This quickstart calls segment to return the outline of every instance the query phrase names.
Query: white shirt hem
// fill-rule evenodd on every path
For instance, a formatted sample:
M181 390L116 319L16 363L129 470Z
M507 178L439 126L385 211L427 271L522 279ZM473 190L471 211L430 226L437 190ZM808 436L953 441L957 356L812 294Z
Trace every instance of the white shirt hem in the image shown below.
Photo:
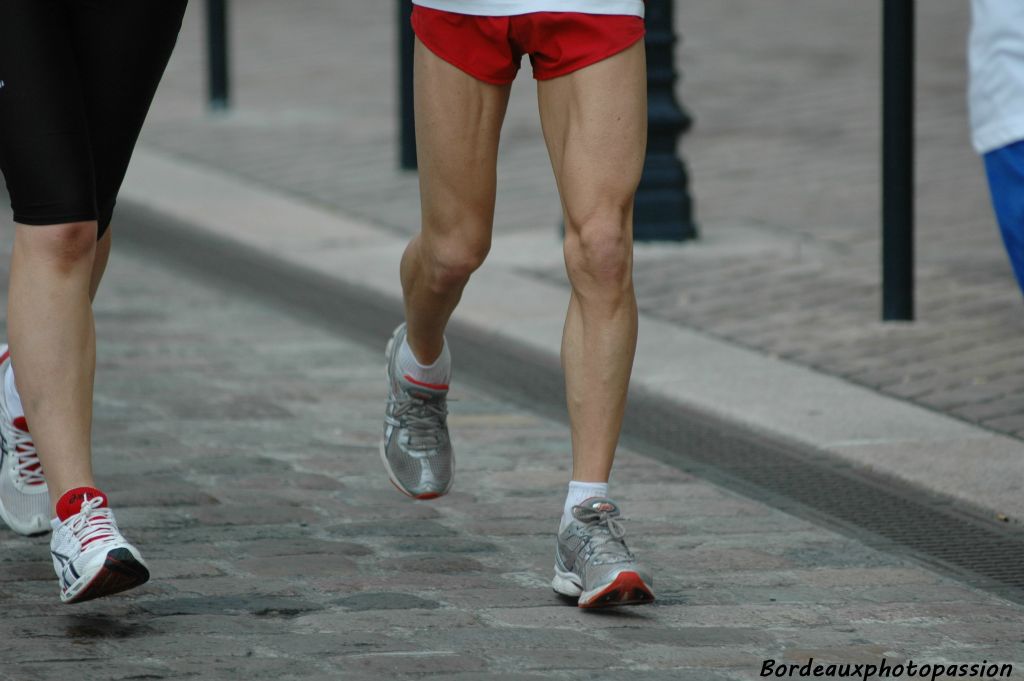
M1013 143L1024 139L1024 114L1005 120L1001 120L982 127L975 132L972 137L973 145L977 153L982 155Z
M644 0L413 0L414 4L433 9L468 15L483 16L509 16L540 12L574 12L587 14L644 16Z

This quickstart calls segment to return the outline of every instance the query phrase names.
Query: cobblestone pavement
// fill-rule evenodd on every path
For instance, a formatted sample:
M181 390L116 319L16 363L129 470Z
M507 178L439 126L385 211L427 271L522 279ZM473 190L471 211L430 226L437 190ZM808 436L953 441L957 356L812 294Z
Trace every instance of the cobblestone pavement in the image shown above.
M683 145L691 167L703 238L698 245L640 248L636 279L645 311L1007 433L1024 435L1024 356L1018 351L1024 316L989 208L980 164L968 146L964 96L964 49L969 6L959 0L933 0L919 5L918 164L918 323L879 324L878 156L880 19L878 5L830 0L725 0L678 4L677 19L685 40L679 55L685 78L681 91L698 123ZM202 112L203 64L200 3L194 3L144 139L151 146L238 174L405 234L418 226L416 177L395 171L394 4L308 0L298 5L249 0L232 6L236 110L228 116L207 117ZM517 83L508 117L501 159L497 227L500 232L556 230L559 208L539 130L532 84L526 76Z
M658 605L605 614L584 612L559 600L548 588L554 530L566 473L568 436L564 426L455 383L452 422L460 458L457 490L438 502L412 502L394 491L383 474L376 450L383 389L381 351L355 345L237 293L217 290L119 250L96 306L100 340L95 432L97 469L127 535L141 546L153 569L155 581L130 595L74 606L59 605L45 538L25 539L0 528L0 680L236 679L636 679L756 679L763 658L875 663L882 657L932 662L996 660L1024 664L1024 609L720 488L633 452L622 452L614 487L630 517L631 546L656 568Z

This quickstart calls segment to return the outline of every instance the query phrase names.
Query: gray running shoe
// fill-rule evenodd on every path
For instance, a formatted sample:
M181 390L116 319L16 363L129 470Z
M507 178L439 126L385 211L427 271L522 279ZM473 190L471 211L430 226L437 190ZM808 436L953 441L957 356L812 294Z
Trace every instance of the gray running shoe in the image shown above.
M591 498L573 508L574 519L557 537L555 572L551 587L559 594L578 598L578 607L591 608L648 603L654 600L651 574L639 564L624 542L625 531L618 518L620 511L614 502L605 498Z
M0 519L16 532L23 535L41 534L49 531L52 512L46 481L26 420L23 416L16 417L11 414L2 385L0 385ZM10 354L7 345L0 345L0 382L2 382L10 363Z
M448 386L421 383L402 373L397 364L398 353L406 335L406 327L403 323L393 333L386 348L387 370L389 389L381 447L381 457L392 483L405 494L416 499L431 499L447 494L453 482L454 457L446 421Z

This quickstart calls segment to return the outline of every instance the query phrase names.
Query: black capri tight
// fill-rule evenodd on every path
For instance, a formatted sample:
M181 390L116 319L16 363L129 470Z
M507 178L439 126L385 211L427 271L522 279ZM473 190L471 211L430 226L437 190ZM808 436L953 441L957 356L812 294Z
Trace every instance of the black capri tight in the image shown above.
M177 38L187 0L0 0L0 165L11 201L15 222L27 225L51 225L97 220L99 238L107 229L137 138Z

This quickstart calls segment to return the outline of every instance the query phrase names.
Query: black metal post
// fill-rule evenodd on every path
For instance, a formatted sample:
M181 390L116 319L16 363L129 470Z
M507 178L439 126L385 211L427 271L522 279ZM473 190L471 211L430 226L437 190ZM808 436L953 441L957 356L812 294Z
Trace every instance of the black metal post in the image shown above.
M636 240L686 240L698 237L693 217L693 204L689 192L689 180L687 170L678 152L678 139L692 126L692 118L679 103L675 94L675 86L678 76L675 66L674 47L677 40L673 22L673 0L649 0L646 4L646 20L647 26L646 49L648 76L648 146L641 183L638 189L634 214L634 236Z
M399 95L400 153L400 167L405 170L416 170L418 166L416 151L414 105L413 76L414 34L411 24L412 0L398 0L399 44Z
M230 104L229 91L229 77L227 0L207 0L207 11L208 87L209 106L211 110L220 111L228 109Z
M913 320L914 314L914 0L883 0L883 100L882 201L883 321Z

